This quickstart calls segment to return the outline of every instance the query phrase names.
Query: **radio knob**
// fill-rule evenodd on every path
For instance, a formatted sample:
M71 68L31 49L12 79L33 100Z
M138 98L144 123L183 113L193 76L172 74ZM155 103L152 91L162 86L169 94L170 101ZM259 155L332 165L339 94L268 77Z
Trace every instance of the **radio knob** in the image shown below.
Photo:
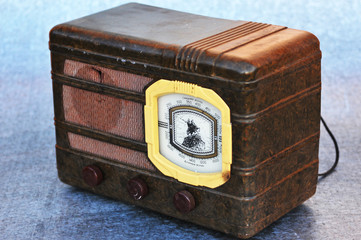
M148 193L148 188L147 184L143 180L138 177L135 178L131 179L130 179L127 184L127 189L130 196L136 200L139 200L144 198Z
M102 182L103 178L103 175L99 167L98 167L94 165L89 165L85 167L84 167L82 171L82 175L84 182L88 185L92 187L94 187L98 185Z
M182 212L183 213L187 213L191 211L195 208L195 200L192 194L189 192L185 190L178 192L174 195L173 200L174 205L178 211Z

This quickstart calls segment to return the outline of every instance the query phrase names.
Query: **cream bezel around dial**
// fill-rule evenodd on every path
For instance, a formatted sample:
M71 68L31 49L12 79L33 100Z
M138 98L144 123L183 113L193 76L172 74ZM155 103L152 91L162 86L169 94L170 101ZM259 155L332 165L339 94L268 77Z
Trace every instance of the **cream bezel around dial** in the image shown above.
M172 177L182 182L196 186L205 186L211 188L217 187L225 183L230 177L230 171L232 160L232 137L230 118L230 111L228 106L219 95L212 90L188 83L177 81L164 80L162 79L152 84L146 91L146 104L144 108L145 128L145 137L147 144L149 158L152 162L164 175ZM161 128L164 123L159 121L158 110L159 99L165 96L174 94L177 98L187 95L191 98L200 100L203 105L208 105L208 109L214 109L213 115L221 114L218 117L220 123L210 114L205 111L192 106L176 106L169 110L170 114L174 112L175 116L182 116L176 111L184 111L189 112L183 114L195 114L199 113L198 119L203 119L204 123L209 122L210 127L213 121L213 129L217 129L217 125L221 127L215 135L217 137L215 141L216 147L218 142L220 149L213 149L212 152L197 153L193 157L197 159L216 157L218 153L221 160L221 166L210 168L211 170L200 171L197 169L186 169L186 167L171 161L160 153L159 123ZM179 150L182 155L182 146L174 146L174 147ZM188 155L193 155L185 152L183 152Z

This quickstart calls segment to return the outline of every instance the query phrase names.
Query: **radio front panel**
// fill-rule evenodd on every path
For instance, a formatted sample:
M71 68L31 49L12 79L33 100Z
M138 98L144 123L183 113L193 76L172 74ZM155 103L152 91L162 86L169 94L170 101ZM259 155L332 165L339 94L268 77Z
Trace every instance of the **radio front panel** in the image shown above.
M135 4L128 4L98 14L57 26L50 32L50 41L56 134L57 142L56 149L59 178L65 183L217 230L243 238L252 236L315 194L317 180L321 85L320 78L320 55L318 39L306 32L268 24L215 19ZM192 21L192 34L182 34L182 39L175 36L182 27L181 21L168 21L175 29L165 25L163 21L174 18ZM135 31L144 20L142 16L149 18L148 26L141 31ZM148 34L147 30L156 28L160 35ZM103 14L105 19L114 19L106 24L101 21ZM135 25L130 28L123 26L126 21ZM209 29L207 34L199 29Z

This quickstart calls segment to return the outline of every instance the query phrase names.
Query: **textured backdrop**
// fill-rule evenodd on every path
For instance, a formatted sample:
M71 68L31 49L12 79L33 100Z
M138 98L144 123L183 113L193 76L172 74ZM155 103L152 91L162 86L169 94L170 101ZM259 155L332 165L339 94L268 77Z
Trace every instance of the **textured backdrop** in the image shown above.
M15 1L0 1L0 239L142 239L147 238L162 239L230 239L229 236L133 206L127 205L65 185L57 179L54 148L55 143L48 43L48 33L53 25L125 3L127 1ZM275 0L263 1L165 1L155 0L138 2L214 17L255 21L287 26L312 32L319 38L323 54L322 67L323 82L322 101L322 114L339 141L341 152L340 165L334 174L320 181L316 195L257 235L254 239L361 239L361 233L361 147L360 113L361 48L359 43L361 39L361 1L354 0L346 1L329 0L317 1L279 1ZM327 169L332 163L334 152L332 143L322 128L320 152L321 170Z

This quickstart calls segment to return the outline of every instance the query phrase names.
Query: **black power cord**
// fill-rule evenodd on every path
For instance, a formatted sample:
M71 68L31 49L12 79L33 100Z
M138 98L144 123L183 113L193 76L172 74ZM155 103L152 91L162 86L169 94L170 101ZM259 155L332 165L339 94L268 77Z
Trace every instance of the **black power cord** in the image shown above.
M321 115L321 121L323 124L327 132L331 138L334 144L336 154L334 163L332 167L330 169L323 173L319 173L318 176L324 177L323 178L327 176L333 172L337 166L339 161L339 149L337 141L333 134L322 117Z

